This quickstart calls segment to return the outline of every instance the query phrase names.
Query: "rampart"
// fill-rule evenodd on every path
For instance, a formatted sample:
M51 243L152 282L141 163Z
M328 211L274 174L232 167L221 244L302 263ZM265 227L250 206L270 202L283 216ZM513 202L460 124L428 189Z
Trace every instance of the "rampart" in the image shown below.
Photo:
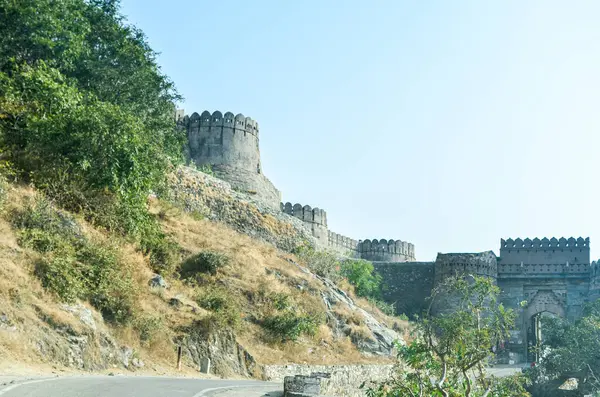
M262 174L259 146L259 124L251 118L240 114L235 115L231 112L222 113L218 110L212 113L205 111L200 114L194 113L190 116L181 117L182 112L179 110L176 114L178 126L186 131L188 139L187 151L191 162L199 166L210 165L215 175L228 182L236 189L256 196L273 209L278 209L281 198L280 193L268 179Z
M486 251L479 253L438 253L435 263L435 283L437 284L441 282L445 279L454 275L467 274L478 276L484 276L496 279L497 275L497 258L493 251Z
M339 234L334 232L329 231L328 236L328 248L343 255L349 255L353 257L358 257L358 250L357 252L358 241L348 237Z
M433 288L434 280L434 270L435 266L434 262L408 262L402 263L374 262L373 264L376 272L382 277L383 289L383 298L386 302L394 304L396 313L410 316L417 315L421 315L426 306L426 298L430 295Z
M282 212L302 220L312 233L314 237L318 240L320 244L324 246L328 245L329 233L327 227L327 216L325 211L316 207L312 208L308 205L302 205L297 203L293 205L289 202L285 203L286 204L280 203L280 208Z
M499 274L503 275L519 273L528 274L548 274L552 273L559 274L570 273L568 274L588 273L590 261L590 238L554 238L547 238L501 239L500 256L502 258L499 264Z
M383 239L379 240L375 239L371 240L367 239L358 243L357 248L360 257L365 260L383 262L400 262L415 261L414 245L400 240L389 240Z

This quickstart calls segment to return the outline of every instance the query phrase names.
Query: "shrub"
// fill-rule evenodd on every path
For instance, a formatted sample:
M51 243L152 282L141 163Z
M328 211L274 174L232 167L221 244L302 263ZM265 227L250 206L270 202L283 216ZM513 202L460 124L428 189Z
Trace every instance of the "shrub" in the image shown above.
M314 335L316 332L320 322L317 316L309 315L300 315L290 310L288 310L281 313L279 313L267 316L262 322L262 326L270 332L274 336L281 339L284 342L289 340L296 341L301 334Z
M184 278L192 278L199 273L207 273L212 275L216 274L218 270L228 265L231 259L226 255L222 253L211 251L203 251L188 258L181 266L181 276Z
M274 293L269 296L269 299L275 309L280 310L286 310L291 308L292 306L292 302L291 298L288 294L282 293Z
M140 341L143 345L147 346L155 339L157 335L163 331L164 327L163 319L161 317L153 316L142 316L136 318L133 323L133 327L139 334Z
M35 270L35 274L40 280L43 287L56 294L62 300L69 303L84 297L86 293L84 276L81 273L80 269L76 266L74 253L66 247L64 249L58 250L51 255L43 257L36 265Z
M144 254L149 255L149 260L150 266L155 273L166 275L170 275L175 271L180 259L180 246L159 229L158 225L157 226L148 227L141 239L140 245Z
M231 294L224 288L214 287L202 291L196 299L198 305L207 310L213 312L203 323L206 330L212 330L222 328L226 328L234 330L238 329L240 325L241 313L239 308Z
M368 298L368 301L373 305L379 309L380 311L389 316L394 316L395 314L395 304L390 304L383 301L372 298Z
M368 261L360 259L358 260L351 259L342 261L341 271L342 275L347 278L350 283L355 286L355 289L358 296L378 298L380 294L381 276L375 273L373 264Z
M81 230L75 221L67 215L54 209L46 199L38 197L33 204L28 205L24 210L13 213L12 222L19 229L19 243L44 254L43 258L36 264L35 273L45 288L54 293L63 301L72 301L78 299L88 299L103 315L106 320L118 323L127 323L133 316L136 291L132 276L125 265L121 261L115 248L104 243L90 240L81 234Z
M341 277L340 271L341 269L341 264L336 255L325 251L317 251L313 248L307 245L303 245L295 249L294 252L299 259L312 271L321 276L326 277L334 281L338 281Z

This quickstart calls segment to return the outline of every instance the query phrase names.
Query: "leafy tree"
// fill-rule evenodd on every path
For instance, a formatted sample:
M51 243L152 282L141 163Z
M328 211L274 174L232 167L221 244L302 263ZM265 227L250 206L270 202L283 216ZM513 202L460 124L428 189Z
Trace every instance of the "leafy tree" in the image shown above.
M342 262L341 269L342 275L347 278L350 283L355 286L356 292L359 296L366 297L378 298L380 294L381 276L375 273L373 264L370 262L362 259L358 260L349 259Z
M542 317L542 329L543 339L540 344L539 351L542 358L536 367L533 368L528 372L534 383L532 390L535 394L539 393L543 390L555 389L570 378L576 378L578 382L578 389L573 395L581 396L593 394L600 395L600 299L587 305L584 309L582 317L574 322L570 322L562 318Z
M502 397L529 396L523 387L523 380L518 377L499 379L486 375L486 364L492 356L491 347L508 336L508 331L514 322L515 315L497 302L499 290L490 279L468 276L451 278L433 290L428 311L416 322L412 342L405 346L398 345L399 369L393 377L386 382L370 388L368 392L369 397L432 396L454 397L459 396L497 396ZM453 310L436 316L431 313L436 301L441 299L453 303Z
M43 190L65 208L82 212L95 223L137 238L146 252L160 251L154 257L159 262L174 257L168 252L172 248L147 211L147 195L164 187L166 175L172 164L181 160L184 136L175 129L174 114L175 102L180 98L171 82L160 70L154 54L141 30L126 24L119 12L119 0L0 0L0 160L11 165L17 176ZM157 269L173 268L163 263L157 263Z

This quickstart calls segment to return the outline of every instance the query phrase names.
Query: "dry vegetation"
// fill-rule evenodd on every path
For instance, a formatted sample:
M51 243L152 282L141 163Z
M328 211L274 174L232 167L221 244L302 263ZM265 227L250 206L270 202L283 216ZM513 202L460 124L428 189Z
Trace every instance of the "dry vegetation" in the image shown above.
M219 326L215 314L201 307L202 299L211 293L222 294L240 316L235 325L237 340L259 363L311 363L318 364L386 362L386 359L364 357L352 343L351 337L372 338L370 331L363 325L361 314L342 307L335 307L336 315L345 319L349 328L348 336L335 336L323 317L313 333L301 334L296 341L285 341L268 333L260 324L260 320L281 311L276 302L293 307L295 311L317 317L325 313L319 292L322 287L319 281L288 262L285 254L270 245L234 231L225 225L208 221L179 211L154 200L151 204L151 211L160 217L164 229L182 248L185 256L208 250L222 254L230 260L214 275L207 274L198 282L191 283L175 278L167 278L170 289L149 288L148 281L153 274L148 265L148 260L127 243L92 228L81 219L77 219L85 234L98 241L118 246L119 261L127 267L134 280L137 318L126 325L111 325L103 322L101 315L86 302L81 302L92 310L98 329L97 335L110 335L118 346L128 345L146 362L146 369L166 373L172 368L176 356L173 339L203 319L207 325ZM49 364L61 367L68 361L64 356L64 329L75 335L90 333L78 318L62 308L56 296L46 292L34 274L34 264L41 254L18 244L16 232L9 221L9 214L24 207L36 194L32 189L17 187L10 190L0 218L0 315L5 315L17 331L9 331L0 327L0 369L10 370L18 365ZM352 296L366 309L391 326L402 321L387 317L366 301ZM96 345L89 348L88 356L93 365ZM44 340L45 349L40 349L38 340Z

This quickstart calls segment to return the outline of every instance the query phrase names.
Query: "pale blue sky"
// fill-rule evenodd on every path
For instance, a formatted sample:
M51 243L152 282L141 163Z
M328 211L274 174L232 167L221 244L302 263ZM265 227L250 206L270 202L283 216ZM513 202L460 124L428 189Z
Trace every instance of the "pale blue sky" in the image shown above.
M283 200L325 208L331 230L357 239L392 238L413 242L418 260L432 260L438 252L498 251L500 237L590 237L593 259L600 244L600 193L598 188L600 100L600 1L445 0L429 1L280 0L196 1L123 0L123 14L145 31L153 48L162 53L158 60L184 96L186 112L209 110L240 112L259 121L263 171L282 192Z

